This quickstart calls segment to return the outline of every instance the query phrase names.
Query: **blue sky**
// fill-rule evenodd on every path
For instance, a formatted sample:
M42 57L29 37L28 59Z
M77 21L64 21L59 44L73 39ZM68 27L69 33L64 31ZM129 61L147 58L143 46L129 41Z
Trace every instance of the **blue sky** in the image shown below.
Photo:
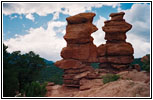
M133 27L127 34L127 41L133 45L134 49L134 54L135 58L141 57L150 52L150 4L148 3L111 3L102 2L98 3L94 2L90 3L86 2L87 3L48 3L3 3L3 42L9 47L7 51L11 52L19 50L23 53L31 51L31 50L37 53L41 56L49 60L55 61L61 59L60 54L61 49L67 45L63 37L65 33L65 28L67 24L66 17L74 15L79 13L86 12L93 12L97 14L94 18L93 23L98 27L98 31L94 32L92 35L94 38L94 44L98 45L105 43L104 37L105 35L101 28L104 24L104 20L109 20L109 13L124 11L125 13L124 19L129 23L133 25Z

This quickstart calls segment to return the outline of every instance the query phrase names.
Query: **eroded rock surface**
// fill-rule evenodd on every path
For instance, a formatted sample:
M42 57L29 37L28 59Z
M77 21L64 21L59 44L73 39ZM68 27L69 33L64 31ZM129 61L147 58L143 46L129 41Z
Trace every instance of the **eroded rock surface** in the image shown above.
M102 79L90 79L82 78L80 81L80 89L76 88L69 87L65 87L63 84L62 86L58 85L48 86L46 87L48 91L47 92L46 96L49 97L149 97L150 95L150 77L147 72L142 72L144 71L138 72L137 70L133 70L131 71L123 71L118 73L119 76L120 74L120 79L119 79L116 81L111 82L104 84ZM103 73L102 73L103 75L100 76L106 75Z
M64 37L67 43L67 47L64 47L61 52L61 56L63 59L59 61L56 62L55 65L60 68L64 69L64 73L63 77L64 81L64 86L73 87L80 87L80 80L83 78L96 78L97 76L98 75L94 73L94 70L90 65L91 62L96 62L98 61L97 56L97 49L96 45L93 44L93 39L91 36L92 33L98 30L96 26L92 24L93 18L95 15L95 13L82 13L66 18L68 24L66 27L66 33Z
M133 60L134 59L133 55L134 51L132 45L130 43L126 42L126 32L130 30L132 27L132 25L131 25L124 20L123 17L126 14L123 12L119 12L121 13L114 13L110 14L111 20L106 21L104 22L105 24L102 28L105 33L106 44L103 44L99 46L97 50L98 52L98 59L100 63L100 68L109 70L108 71L108 73L111 72L118 72L124 69L128 69L129 65ZM113 70L115 71L112 71Z

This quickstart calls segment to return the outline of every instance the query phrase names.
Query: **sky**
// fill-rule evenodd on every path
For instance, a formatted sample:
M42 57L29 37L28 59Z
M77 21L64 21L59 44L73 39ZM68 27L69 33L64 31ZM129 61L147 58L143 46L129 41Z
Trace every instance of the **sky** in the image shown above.
M65 29L67 24L66 19L68 17L80 13L89 12L93 12L97 15L94 17L93 24L97 26L98 30L91 35L94 39L94 43L97 47L101 44L105 44L106 40L104 39L105 35L105 31L102 31L102 26L104 26L104 21L109 20L110 13L114 13L123 11L125 14L124 19L133 26L131 30L126 33L127 37L126 41L131 43L134 49L134 58L138 58L150 53L150 3L146 3L136 2L132 3L104 2L75 2L77 3L71 2L50 2L26 3L22 2L6 3L3 2L3 40L4 44L8 46L7 52L11 52L20 50L22 54L31 51L33 51L38 54L42 57L48 60L55 61L62 59L60 56L61 49L66 46L66 42L63 38L66 32Z

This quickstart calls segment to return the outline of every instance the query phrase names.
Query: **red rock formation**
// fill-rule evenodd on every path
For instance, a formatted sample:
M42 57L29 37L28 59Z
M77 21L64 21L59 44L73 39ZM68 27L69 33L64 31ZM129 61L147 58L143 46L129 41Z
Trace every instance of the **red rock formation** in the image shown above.
M64 47L61 52L61 56L63 59L59 61L58 61L54 64L60 68L64 69L64 76L63 74L64 84L65 86L78 87L80 87L80 80L83 78L95 78L96 76L95 72L94 74L94 69L87 63L93 62L97 62L97 48L93 43L93 39L91 36L92 33L98 30L96 26L92 24L93 17L96 15L93 13L80 13L80 14L66 18L68 24L66 27L66 33L64 37L67 43L67 47Z
M119 12L121 13L114 13L110 14L111 20L105 21L104 23L106 24L101 28L106 32L105 37L106 41L107 39L106 44L104 44L100 45L97 50L98 52L98 60L100 63L100 67L103 69L107 69L111 71L112 71L112 69L117 72L117 70L127 69L128 68L128 64L130 64L133 60L134 59L133 56L134 51L132 46L131 44L126 42L126 32L130 30L132 27L132 25L128 24L123 18L123 17L125 13L123 12Z

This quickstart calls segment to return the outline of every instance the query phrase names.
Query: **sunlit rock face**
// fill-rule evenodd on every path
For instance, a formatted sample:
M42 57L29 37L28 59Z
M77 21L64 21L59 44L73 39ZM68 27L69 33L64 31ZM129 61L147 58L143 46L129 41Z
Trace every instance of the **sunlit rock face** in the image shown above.
M83 78L88 78L86 79L92 78L96 78L97 76L98 75L94 74L94 70L90 65L91 62L96 62L98 61L97 56L97 49L96 45L93 44L93 39L91 36L92 33L98 30L96 26L92 24L93 18L95 15L95 13L82 13L66 18L68 24L66 27L66 33L64 36L65 41L66 39L67 45L67 46L62 49L61 54L62 60L56 62L55 65L60 68L64 69L64 73L63 77L64 81L63 81L65 86L78 87L80 87L80 80Z
M123 17L125 13L123 12L119 12L121 13L114 13L110 14L111 20L106 21L104 22L105 24L102 28L102 30L106 32L105 33L106 44L102 44L98 47L92 43L94 39L91 36L92 33L98 30L96 26L92 24L93 19L95 15L94 13L82 13L66 18L68 24L66 27L66 33L64 36L65 41L66 39L67 45L67 46L62 49L61 54L62 60L56 62L55 65L60 68L64 69L63 81L65 86L78 87L80 87L80 80L84 78L89 79L94 79L98 77L98 73L97 75L95 71L89 64L95 62L99 63L100 68L109 73L117 73L121 71L129 68L129 64L133 61L134 57L133 56L134 51L132 46L130 43L126 42L126 32L130 30L133 26L124 21Z
M107 69L107 65L109 70L110 69L113 68L114 70L119 71L125 69L126 69L130 66L127 66L132 62L134 58L133 55L134 51L132 45L130 43L126 42L126 32L130 30L132 27L132 25L131 25L124 20L123 17L126 14L123 12L119 12L121 13L114 13L110 14L111 20L106 21L104 22L105 24L102 28L102 29L105 33L105 36L106 44L103 44L99 46L97 50L98 52L98 59L100 63L100 66L102 69L105 68Z

